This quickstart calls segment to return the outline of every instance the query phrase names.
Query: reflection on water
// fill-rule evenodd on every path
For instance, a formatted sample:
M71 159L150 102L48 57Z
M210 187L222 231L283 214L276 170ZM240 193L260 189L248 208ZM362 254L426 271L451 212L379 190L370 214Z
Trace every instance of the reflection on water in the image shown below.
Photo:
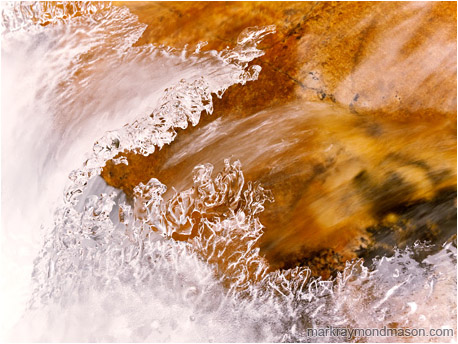
M313 326L374 327L381 323L394 327L456 327L456 246L449 242L433 251L428 245L417 243L388 257L377 258L369 269L361 260L349 261L333 279L317 278L305 264L291 269L278 270L279 255L307 249L307 243L321 238L336 250L343 249L360 231L392 211L392 195L384 193L393 172L405 177L394 194L402 193L402 202L432 199L440 189L450 186L456 173L445 161L454 160L453 135L437 144L438 127L409 126L409 136L404 127L392 127L387 123L366 122L334 107L312 104L294 104L264 111L245 119L221 117L174 143L178 129L198 124L201 113L212 114L212 93L221 96L230 85L255 80L262 69L248 63L263 53L255 47L265 35L274 33L274 27L244 29L234 47L219 52L181 51L152 45L132 47L145 28L126 9L94 3L78 7L54 4L17 5L3 8L2 65L2 193L2 233L3 275L12 277L2 283L2 293L7 305L3 325L10 340L52 341L339 341L343 338L308 338L306 329ZM153 178L138 184L131 195L107 185L100 176L104 164L125 149L145 155L169 152ZM413 138L421 136L426 150L419 152ZM122 158L114 161L120 166L129 162ZM428 167L421 167L417 161L428 161Z

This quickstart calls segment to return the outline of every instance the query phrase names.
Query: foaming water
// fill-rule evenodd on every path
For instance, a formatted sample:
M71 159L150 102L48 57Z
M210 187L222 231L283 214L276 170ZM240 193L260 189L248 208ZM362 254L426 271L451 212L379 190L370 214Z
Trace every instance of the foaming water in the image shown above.
M132 47L145 28L127 9L95 3L76 7L37 4L9 6L3 10L2 65L2 138L3 190L2 274L13 277L3 280L2 293L8 307L3 324L10 340L53 341L280 341L339 340L343 338L309 338L306 332L307 327L334 325L361 327L396 322L397 326L454 327L456 316L455 285L456 248L448 243L436 254L419 261L413 256L427 249L421 245L375 261L372 270L364 267L361 261L349 262L345 270L333 280L312 279L307 266L274 272L260 252L258 242L264 231L258 216L266 206L275 206L274 195L256 181L246 181L239 160L224 160L224 167L215 176L212 164L201 160L183 185L193 185L167 198L162 198L168 187L155 178L136 187L134 200L128 200L122 192L106 185L99 175L105 162L126 149L147 155L174 141L176 129L198 124L202 112L213 113L211 94L221 96L230 85L255 80L262 68L246 64L263 53L255 47L265 35L274 32L274 27L252 28L242 32L235 47L219 52L181 51L152 45Z

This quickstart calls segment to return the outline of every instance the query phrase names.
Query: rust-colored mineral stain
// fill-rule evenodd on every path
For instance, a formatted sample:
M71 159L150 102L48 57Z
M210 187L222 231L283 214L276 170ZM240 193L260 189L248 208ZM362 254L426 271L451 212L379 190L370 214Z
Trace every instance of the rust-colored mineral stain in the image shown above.
M285 103L295 96L307 100L337 101L357 112L405 120L424 118L455 118L456 111L456 3L452 2L223 2L118 2L126 6L149 26L137 44L153 43L177 47L194 46L201 41L208 41L207 49L222 49L228 46L233 46L239 33L248 26L276 24L278 34L267 38L260 46L267 54L254 62L263 66L266 77L253 83L253 88L242 93L249 98L253 110L256 103L267 108L271 102ZM296 95L290 94L289 87L294 87ZM274 74L283 74L285 80ZM261 96L256 100L257 92ZM267 99L263 94L271 95Z
M260 43L265 55L253 61L263 68L258 80L229 88L221 99L214 97L214 112L212 116L203 116L198 126L178 131L176 141L147 157L126 152L129 166L108 162L101 175L109 184L122 189L129 195L137 184L155 177L165 184L183 190L194 166L206 162L221 164L223 158L232 156L241 160L247 180L258 180L274 193L275 205L267 207L260 219L266 227L261 248L274 268L285 266L285 262L304 261L330 260L321 273L325 276L345 260L355 256L355 250L368 238L364 229L386 220L397 206L433 199L442 189L456 186L456 2L416 3L392 2L127 2L114 4L127 6L148 27L137 44L153 43L177 47L194 46L202 40L210 43L203 49L221 49L234 46L238 34L248 26L276 24L277 32ZM197 141L208 125L221 122L225 129L235 126L242 133L269 119L276 132L248 138L236 132L221 138L178 161L174 160L178 152L186 151L189 142ZM291 144L279 154L266 153L253 159L253 152L264 149L257 141L271 135L268 144ZM282 120L293 112L299 116L292 119L293 127Z

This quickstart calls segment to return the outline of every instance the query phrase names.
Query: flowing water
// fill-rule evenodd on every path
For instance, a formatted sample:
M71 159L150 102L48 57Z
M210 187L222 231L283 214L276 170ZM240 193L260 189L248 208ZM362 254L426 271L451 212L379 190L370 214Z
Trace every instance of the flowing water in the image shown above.
M325 341L349 340L341 337L308 337L307 327L403 327L456 328L456 247L450 242L431 255L429 245L420 243L396 252L394 256L376 258L370 268L360 260L352 261L333 279L325 280L313 277L307 266L284 270L273 270L258 246L264 231L260 216L267 207L275 207L275 195L257 180L245 180L244 168L252 166L258 157L269 152L279 155L290 146L273 144L282 136L293 146L300 135L310 135L310 129L301 126L296 106L283 108L285 125L274 134L257 143L262 149L250 151L238 148L250 137L250 127L268 126L266 112L249 119L254 123L236 123L230 150L214 148L215 152L191 158L195 166L192 172L177 171L174 184L167 185L155 178L136 186L133 199L107 184L100 176L104 164L126 149L146 156L175 140L177 128L184 129L199 122L201 114L212 115L212 93L222 97L229 86L254 81L262 69L247 64L264 53L255 46L267 35L276 32L273 26L249 28L240 33L236 46L222 51L200 51L201 46L181 50L155 45L133 46L146 28L128 10L103 3L80 3L60 5L43 3L3 4L2 51L2 314L2 331L8 340L47 341ZM210 144L221 128L223 117L196 141L189 141L164 169L202 150L199 145ZM390 338L363 338L350 340L394 340ZM287 137L292 128L298 128L293 137ZM114 163L127 164L126 159L118 158Z

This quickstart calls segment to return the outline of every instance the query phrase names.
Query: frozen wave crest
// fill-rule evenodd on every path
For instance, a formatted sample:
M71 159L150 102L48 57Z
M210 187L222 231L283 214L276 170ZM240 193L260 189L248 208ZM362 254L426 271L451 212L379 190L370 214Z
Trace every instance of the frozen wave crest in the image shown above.
M144 154L148 154L173 140L176 134L174 128L187 126L188 121L195 126L202 111L212 113L211 92L221 96L230 85L255 79L261 69L257 66L247 67L247 63L263 53L255 47L265 34L273 32L273 27L248 29L240 36L249 38L232 50L200 52L198 48L195 52L151 45L132 47L146 28L126 9L113 6L97 8L97 4L75 4L85 9L73 16L59 15L60 3L12 5L3 11L4 26L9 28L2 33L3 82L9 92L4 97L15 101L2 103L3 140L2 157L4 163L4 184L8 186L4 191L3 210L10 215L4 221L9 248L30 246L29 252L35 253L39 224L54 225L36 262L34 273L36 296L32 301L33 308L41 303L46 308L72 303L74 286L83 291L92 290L90 275L104 276L102 258L94 256L95 261L86 260L85 249L94 245L94 238L99 239L95 249L105 240L116 240L113 227L114 215L108 221L105 211L110 208L113 194L101 184L98 175L105 162L123 150L131 149ZM70 167L76 168L86 158L87 162L70 174L71 181L65 193L66 204L58 208L55 216L48 216L49 209L55 208ZM6 267L7 274L27 272L29 256L17 264ZM83 215L85 209L90 209L100 197L104 210L95 217L89 213ZM48 334L53 326L49 324L29 333L31 339ZM11 281L20 284L20 288L8 287L9 295L26 289L26 276ZM44 144L33 144L20 138L24 132L30 139ZM30 5L33 13L18 14ZM94 143L107 129L111 130L103 138ZM48 23L35 18L55 18ZM21 212L16 212L17 204L24 205ZM65 275L63 269L77 269ZM93 152L86 155L93 144ZM12 305L10 309L18 309L18 305ZM106 261L110 261L109 255L105 254ZM106 250L115 255L116 250ZM79 267L86 271L77 273ZM24 157L19 162L17 156ZM127 122L133 123L122 127Z
M13 32L19 30L25 30L36 25L46 25L60 23L83 16L92 16L95 18L101 16L103 11L111 7L111 2L99 1L81 1L77 2L65 1L33 1L25 1L17 2L12 1L2 3L2 20L1 22L2 32Z
M176 239L187 240L191 250L212 266L216 276L227 291L234 308L243 309L252 316L259 311L263 316L263 320L254 320L268 323L273 333L257 333L257 340L296 342L321 341L328 342L371 340L376 341L404 341L406 338L356 336L352 338L338 337L313 337L307 330L330 326L352 328L375 328L381 323L390 328L436 327L456 329L456 300L446 290L452 291L456 282L456 273L450 273L456 264L456 244L452 242L444 244L442 250L433 255L428 255L430 246L418 243L414 247L396 251L393 257L382 257L374 260L371 268L364 266L361 259L346 263L346 268L332 280L311 277L310 269L306 267L297 267L293 269L272 271L267 262L259 253L258 242L264 230L257 215L264 210L264 202L273 200L272 195L259 184L249 182L245 184L240 162L226 160L224 168L216 177L212 176L213 167L210 163L196 166L193 172L194 187L181 192L165 202L160 198L167 188L154 178L146 185L141 184L136 188L135 208L141 223L169 238L177 234ZM444 292L451 297L438 300ZM133 218L133 211L128 208L129 217Z
M95 143L92 156L84 163L84 167L71 173L70 178L73 182L66 192L66 200L74 204L76 201L75 196L81 193L88 179L100 173L107 160L113 159L119 152L130 151L145 155L153 154L155 149L171 143L176 135L175 128L186 129L189 121L194 126L199 122L201 113L211 114L213 110L211 95L213 93L221 97L227 88L237 83L244 84L248 81L256 80L261 68L255 65L248 67L248 63L264 53L257 49L256 45L265 35L275 32L275 26L261 28L255 27L240 33L244 40L238 41L237 47L233 50L224 50L219 53L212 51L205 53L200 53L205 64L213 64L212 68L206 70L207 75L199 77L191 81L183 79L176 85L165 90L165 94L159 102L159 107L150 114L121 129L110 132Z
M245 183L240 161L231 162L226 159L224 168L216 177L212 177L213 167L210 163L194 167L193 176L194 187L176 194L166 203L161 197L167 187L154 178L145 185L141 184L135 188L135 212L124 204L124 208L130 216L129 224L135 223L133 215L151 230L157 231L165 237L188 241L192 250L216 268L216 275L230 292L239 292L248 288L253 283L263 278L268 268L267 262L259 253L259 249L256 245L262 234L262 225L257 215L264 210L264 202L273 200L272 194L257 183Z
M134 204L129 205L115 193L87 198L81 216L70 214L62 218L65 222L56 224L61 230L60 247L55 247L56 241L48 241L52 246L47 250L60 266L54 270L44 264L36 270L43 274L44 288L36 294L46 298L45 304L60 304L58 314L65 313L73 322L73 310L67 314L67 306L75 307L81 301L85 306L88 298L103 312L102 304L121 315L128 309L125 298L140 303L127 318L130 322L116 340L147 341L191 340L210 341L340 342L349 340L402 341L406 338L354 337L311 337L307 329L327 327L372 328L382 324L391 327L455 328L453 318L456 302L451 294L457 276L449 273L456 263L456 247L451 243L446 244L438 254L427 256L428 246L419 244L411 249L397 250L395 257L375 259L371 269L364 266L362 260L347 263L345 270L332 280L311 279L308 267L270 272L268 263L260 254L256 244L263 232L258 217L266 201L272 201L271 195L258 184L245 183L240 163L227 161L222 171L213 177L211 164L197 165L193 173L193 188L177 193L168 201L161 198L167 187L154 178L136 188ZM107 333L94 329L87 337L106 341ZM110 328L120 319L115 314L104 324ZM138 316L137 309L145 309L146 316ZM76 322L74 331L83 324ZM450 298L441 299L448 292ZM111 298L112 293L122 295ZM40 264L51 262L45 259ZM161 313L147 311L154 309Z
M34 290L30 306L14 333L14 339L50 341L240 341L340 341L346 338L309 338L306 328L330 325L358 327L382 323L392 326L456 327L456 273L456 245L448 244L436 255L421 259L414 255L427 249L421 245L375 261L371 269L364 266L362 261L348 262L346 269L333 280L325 281L311 277L307 266L274 272L259 251L258 242L264 230L259 217L265 206L275 206L271 193L255 181L245 181L240 161L225 161L224 168L215 175L211 163L197 165L192 174L193 186L167 199L162 197L167 187L155 178L136 187L134 200L127 200L123 193L106 185L99 175L106 162L127 150L146 155L172 142L177 134L175 129L197 124L202 113L212 113L212 93L221 96L230 85L257 79L261 67L247 64L263 53L255 46L273 27L251 28L242 32L235 47L218 52L188 51L150 45L132 47L146 27L125 9L116 7L98 9L88 4L78 17L59 10L58 4L50 11L32 4L33 14L14 14L20 7L13 8L14 19L9 19L2 46L9 66L17 65L34 87L25 87L14 72L7 78L18 82L17 92L25 97L24 104L9 104L8 140L17 144L7 149L8 157L19 156L18 150L27 152L28 168L42 176L36 184L26 185L26 197L13 200L43 215L35 200L44 199L42 207L49 208L57 184L59 196L64 187L59 176L71 177L64 192L64 200L50 219L41 217L33 225L52 219L53 223L33 267ZM17 140L15 129L30 126L37 132L32 139L47 142L49 146L36 149L28 140ZM22 173L18 181L13 172L8 176L13 195L25 179ZM354 338L353 340L384 340L379 338ZM13 224L15 230L31 226ZM56 19L46 23L48 13ZM41 190L37 195L30 194L33 189ZM128 163L120 157L116 163Z
M242 39L234 51L226 50L219 53L213 51L191 57L198 61L202 59L204 64L213 64L213 68L208 68L209 76L200 76L193 81L183 79L176 85L165 90L165 94L159 101L159 106L152 114L135 121L130 125L126 125L122 128L108 133L94 144L92 156L84 163L82 168L72 171L69 177L71 182L65 193L65 205L57 211L56 216L55 226L47 242L48 247L43 251L43 258L48 259L45 270L35 269L35 276L43 276L41 284L49 284L43 280L48 280L54 273L59 277L59 264L68 260L60 257L62 249L68 248L70 244L84 245L95 244L89 240L78 241L74 236L75 232L84 233L90 221L96 222L88 228L92 234L97 228L97 233L109 234L110 230L107 226L108 213L102 212L94 218L95 211L88 218L78 211L79 202L85 202L83 209L87 210L87 202L94 203L98 196L86 196L85 200L77 197L83 193L90 180L101 173L102 168L107 161L113 158L120 152L128 150L147 155L153 153L156 148L172 142L176 135L174 128L186 128L189 122L195 126L198 122L202 112L212 113L212 104L211 93L217 93L220 97L228 87L236 83L244 83L257 78L260 68L254 65L246 71L247 63L263 53L254 47L263 36L274 31L274 27L260 28L253 28L242 32ZM50 285L50 290L41 295L41 299L47 294L60 293L61 287L55 287L64 281L59 281ZM110 198L102 195L101 201L104 208L110 210L112 205ZM69 239L66 234L72 235ZM83 224L80 219L85 219Z

